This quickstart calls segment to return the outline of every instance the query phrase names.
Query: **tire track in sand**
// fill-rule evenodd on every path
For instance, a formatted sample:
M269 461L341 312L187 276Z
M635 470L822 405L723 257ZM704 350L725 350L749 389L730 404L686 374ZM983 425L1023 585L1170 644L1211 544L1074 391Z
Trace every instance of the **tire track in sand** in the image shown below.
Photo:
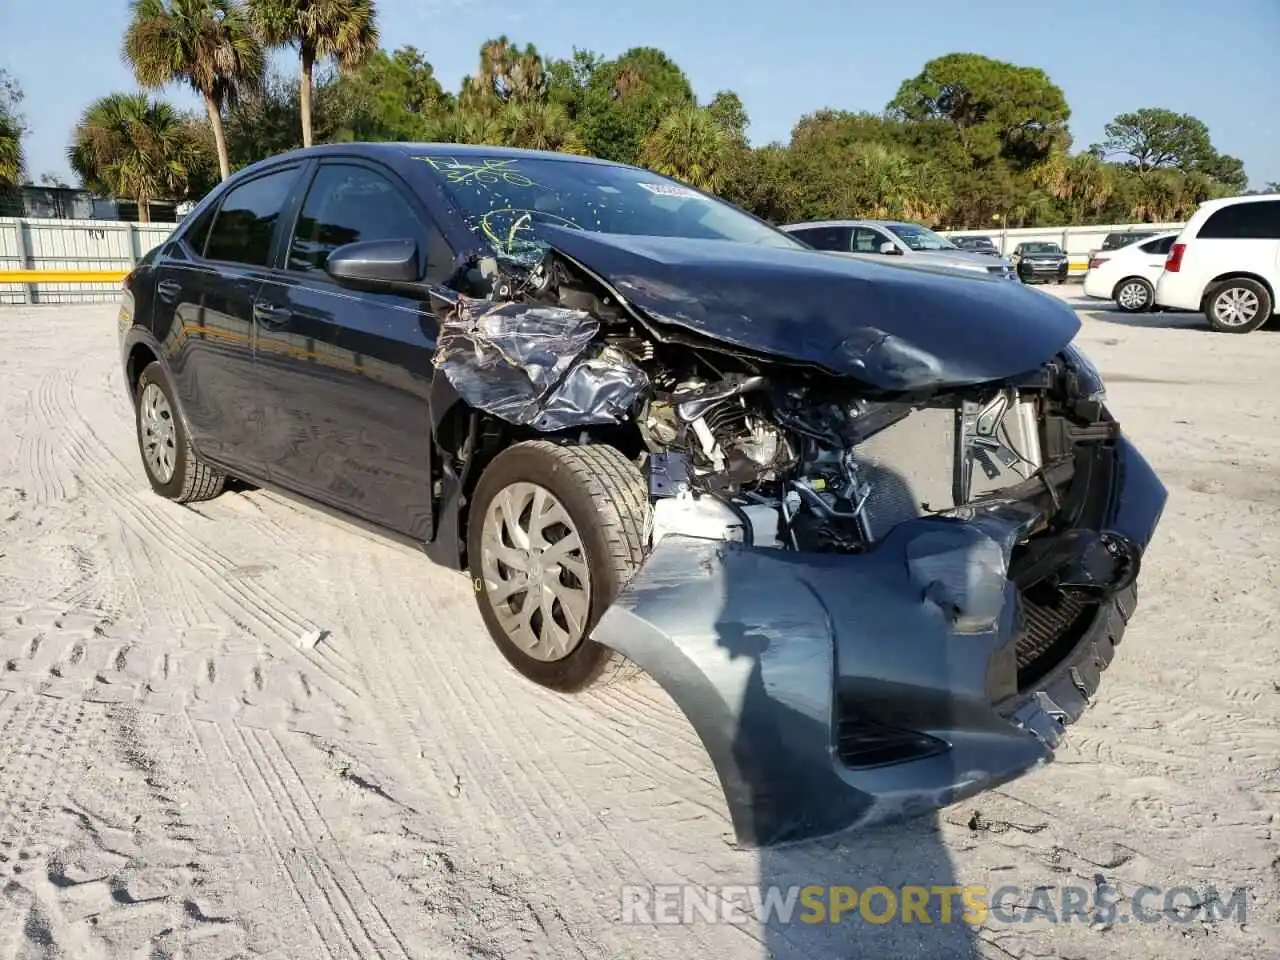
M187 607L207 592L215 604L246 632L283 642L281 655L306 663L321 675L322 681L342 689L354 701L361 696L350 671L313 653L298 651L293 642L300 636L318 629L313 623L279 603L279 598L258 587L252 579L234 576L237 565L194 536L170 514L178 508L145 491L149 502L143 505L134 486L122 479L118 460L114 466L100 454L101 444L88 441L84 434L94 436L72 404L62 402L70 388L70 373L56 370L46 377L58 381L60 388L50 392L49 416L61 416L66 448L85 483L117 519L143 541L148 551L169 554L195 575L196 585L181 579L169 599Z

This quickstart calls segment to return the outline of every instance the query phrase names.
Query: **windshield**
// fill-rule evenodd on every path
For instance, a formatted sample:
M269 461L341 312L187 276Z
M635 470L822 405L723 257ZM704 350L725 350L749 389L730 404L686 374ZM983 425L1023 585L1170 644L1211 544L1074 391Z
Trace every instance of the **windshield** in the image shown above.
M1060 246L1055 243L1043 242L1045 243L1028 243L1023 245L1023 252L1029 254L1062 254Z
M514 257L537 255L547 247L539 229L546 225L612 234L718 240L791 248L804 248L798 241L721 201L648 171L567 159L545 159L471 154L453 155L444 151L415 157L437 171L445 190L471 228L503 256Z
M916 251L945 250L959 249L950 241L922 226L914 224L892 224L887 227L911 249Z

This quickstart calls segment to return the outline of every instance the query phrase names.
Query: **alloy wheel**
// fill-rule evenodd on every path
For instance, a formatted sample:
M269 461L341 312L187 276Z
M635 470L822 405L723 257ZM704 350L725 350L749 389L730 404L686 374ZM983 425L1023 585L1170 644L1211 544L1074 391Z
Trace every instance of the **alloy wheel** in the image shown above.
M140 400L140 424L144 463L151 474L162 483L168 483L173 477L176 465L176 431L172 410L163 390L156 383L148 383L143 390Z
M1128 310L1138 310L1146 306L1148 298L1147 287L1143 284L1135 281L1128 283L1121 287L1117 299L1120 306Z
M570 515L553 493L537 484L522 481L509 484L495 495L485 513L481 535L481 568L484 591L507 637L522 651L536 660L547 662L563 659L582 643L590 608L591 580L582 540Z
M1247 325L1254 321L1260 308L1259 298L1255 292L1245 287L1235 287L1222 290L1214 300L1213 309L1214 317L1224 327L1239 327Z

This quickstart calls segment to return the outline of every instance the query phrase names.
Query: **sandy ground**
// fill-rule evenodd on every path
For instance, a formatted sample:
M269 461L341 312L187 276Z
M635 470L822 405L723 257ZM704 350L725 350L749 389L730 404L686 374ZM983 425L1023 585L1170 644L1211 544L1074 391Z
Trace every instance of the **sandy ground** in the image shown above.
M0 309L0 956L93 958L600 957L1112 957L1116 958L1277 957L1280 945L1280 595L1274 558L1280 555L1280 334L1212 335L1194 318L1128 317L1086 306L1082 342L1108 376L1114 409L1169 484L1171 499L1145 571L1142 602L1095 706L1074 729L1058 761L1000 790L911 823L849 840L760 853L736 850L713 770L686 721L648 680L570 699L535 689L508 669L484 634L465 580L403 549L262 491L230 493L190 510L153 497L141 470L115 350L112 307ZM1011 922L914 923L622 925L620 886L666 884L1019 885ZM1070 887L1092 890L1098 881L1116 886L1123 907L1140 887L1248 888L1245 921L1163 918L1154 923L1051 923L1045 912ZM313 629L326 632L314 650L296 642Z

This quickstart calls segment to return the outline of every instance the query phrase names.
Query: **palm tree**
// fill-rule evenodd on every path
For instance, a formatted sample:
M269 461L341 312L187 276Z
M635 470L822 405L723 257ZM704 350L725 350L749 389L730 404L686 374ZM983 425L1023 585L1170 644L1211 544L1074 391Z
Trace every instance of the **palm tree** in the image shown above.
M241 89L257 86L263 72L263 51L242 5L236 0L132 0L133 17L124 39L124 56L132 65L137 81L145 87L158 89L173 81L188 83L203 98L213 132L222 180L231 175L222 121L222 108L236 100Z
M27 127L19 109L23 95L20 87L4 69L0 69L0 188L17 186L23 178L25 171L25 159L21 141Z
M0 187L16 186L22 178L25 164L21 141L22 131L20 124L6 113L0 111Z
M545 150L579 154L585 153L585 147L569 115L560 104L544 102L513 102L503 108L496 120L504 145L529 149Z
M724 128L708 110L691 106L680 108L668 114L642 143L640 163L659 173L674 178L714 194L723 188L731 165L731 140Z
M504 141L503 132L495 116L484 112L471 112L460 107L429 119L424 127L424 139L429 142L492 145L502 145Z
M69 163L86 187L115 197L136 200L141 222L149 223L149 202L160 198L176 198L186 192L193 179L209 166L211 160L190 122L163 101L151 100L144 94L115 93L100 99L87 107L74 131L72 144L68 151Z
M300 106L303 146L312 146L312 116L311 103L314 67L319 61L334 60L343 71L359 67L378 47L379 36L373 0L249 0L253 20L265 41L272 46L294 45L300 54Z

